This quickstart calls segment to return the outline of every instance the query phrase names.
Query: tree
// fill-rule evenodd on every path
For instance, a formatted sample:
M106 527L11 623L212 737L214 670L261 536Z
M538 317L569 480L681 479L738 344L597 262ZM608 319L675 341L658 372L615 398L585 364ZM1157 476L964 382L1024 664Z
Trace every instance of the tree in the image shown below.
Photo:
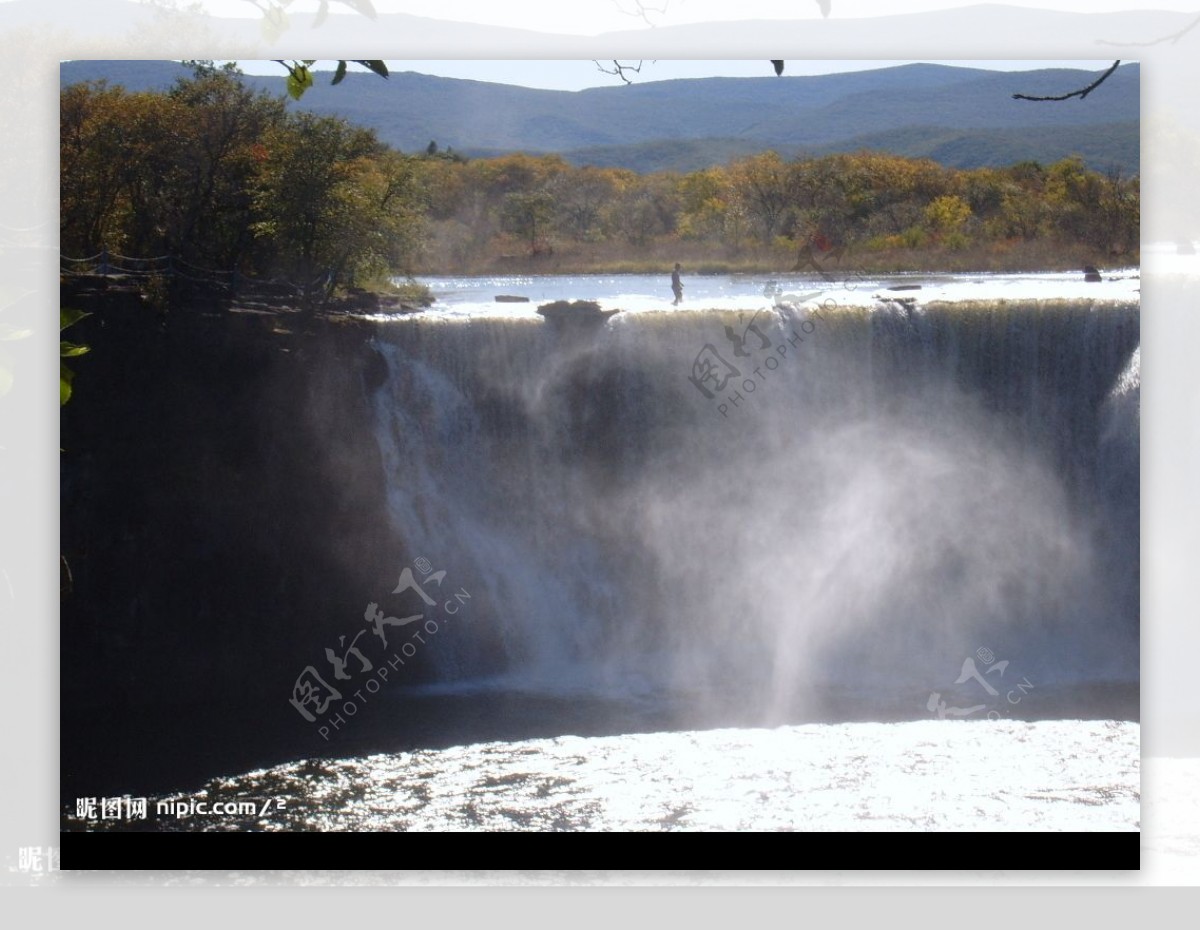
M735 191L729 170L723 167L713 167L688 174L680 180L679 191L681 210L678 226L681 237L690 239L722 241L735 250L740 248L746 225L745 208Z
M601 235L605 207L619 192L621 185L621 175L612 169L586 166L576 170L556 175L548 184L553 197L557 213L556 224L558 228L579 241L594 240Z
M219 268L236 268L251 246L252 204L250 191L264 153L257 147L261 139L284 122L284 103L265 94L255 94L240 81L236 69L227 66L219 70L202 63L195 64L193 79L178 81L167 97L182 109L172 145L177 186L169 212L173 220L165 233L164 251L204 265Z
M545 189L531 192L513 192L505 195L501 212L501 222L502 228L526 240L531 254L539 254L547 249L543 239L554 215L555 207L553 197Z
M617 202L613 205L611 214L614 227L629 244L640 247L649 243L653 238L674 233L680 203L677 188L677 179L668 173L634 178L633 182L625 186Z
M1054 226L1063 237L1083 242L1102 254L1127 252L1135 247L1138 225L1134 210L1138 201L1136 181L1123 178L1119 171L1113 170L1106 176L1087 170L1081 159L1076 156L1056 162L1046 170L1045 196Z
M114 216L126 167L127 138L121 116L127 96L122 88L110 88L103 84L77 84L64 89L60 96L60 246L66 254L89 255L99 246L117 246Z
M257 217L254 231L261 242L275 246L274 264L300 284L308 305L326 301L336 287L352 276L381 272L400 258L388 243L398 235L409 252L419 219L412 202L416 187L415 174L408 160L387 151L371 131L355 128L340 119L303 113L293 116L266 141L270 154L260 173L253 197Z
M937 197L925 209L924 213L926 222L938 235L949 235L960 231L972 214L970 205L960 197L952 195Z
M167 94L130 93L98 83L66 87L61 96L61 191L60 236L66 254L87 255L103 249L139 256L171 255L193 264L228 269L238 266L252 244L250 191L259 165L262 138L285 118L282 101L249 91L232 71L198 63L192 78L179 81Z
M794 205L793 173L777 152L769 151L736 162L730 169L730 177L734 191L741 201L747 214L758 224L761 240L767 244L771 243L782 225L787 213Z

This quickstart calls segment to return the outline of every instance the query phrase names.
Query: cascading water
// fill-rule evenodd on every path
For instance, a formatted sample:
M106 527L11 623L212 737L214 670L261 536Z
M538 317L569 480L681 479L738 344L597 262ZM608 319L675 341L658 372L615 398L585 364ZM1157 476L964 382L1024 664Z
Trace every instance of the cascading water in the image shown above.
M966 656L985 646L1041 688L1138 680L1138 305L1130 301L1023 300L842 307L818 313L786 307L757 315L717 311L627 313L598 324L559 325L539 319L406 319L382 325L376 341L390 372L375 397L379 440L389 477L391 518L413 557L428 556L472 589L472 619L428 655L440 683L562 695L662 697L688 707L692 722L738 713L766 722L834 714L844 698L878 718L925 716L925 695L954 679Z

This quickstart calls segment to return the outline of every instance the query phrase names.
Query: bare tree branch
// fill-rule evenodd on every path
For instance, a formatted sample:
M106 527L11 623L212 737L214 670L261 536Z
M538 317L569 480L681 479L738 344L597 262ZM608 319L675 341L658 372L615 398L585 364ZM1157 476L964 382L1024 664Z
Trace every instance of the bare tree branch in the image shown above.
M1063 101L1075 97L1083 99L1113 74L1122 61L1118 60L1095 81L1086 87L1066 94L1054 96L1034 96L1022 94L1012 94L1013 99L1033 101Z
M1176 44L1182 38L1200 25L1200 17L1198 17L1187 26L1175 33L1153 40L1141 42L1137 42L1102 40L1097 40L1097 44L1122 47L1150 47L1165 43Z
M626 15L643 20L649 27L653 27L657 24L651 20L650 14L665 15L670 7L670 0L664 0L660 6L647 3L642 0L632 0L633 10L627 9L625 3L620 0L612 0L620 12Z
M645 62L640 60L634 65L615 60L611 60L611 66L607 66L599 60L594 60L597 67L602 73L618 77L627 85L634 83L628 74L639 74Z

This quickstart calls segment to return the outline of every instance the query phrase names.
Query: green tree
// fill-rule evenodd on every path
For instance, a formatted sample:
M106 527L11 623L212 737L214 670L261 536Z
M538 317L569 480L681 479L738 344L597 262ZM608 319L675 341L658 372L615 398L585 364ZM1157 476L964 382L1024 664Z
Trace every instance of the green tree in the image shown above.
M227 269L237 267L252 247L253 202L250 193L263 153L258 147L260 140L285 121L284 102L265 94L256 94L240 82L237 70L228 66L219 70L202 63L195 65L192 79L179 81L167 96L177 109L172 145L174 186L164 212L167 219L162 250L205 266Z
M782 227L787 213L793 209L795 204L793 172L778 153L769 151L734 163L729 170L733 188L745 211L758 226L762 242L771 243Z
M526 241L531 254L537 254L546 248L545 237L553 219L555 211L554 199L548 191L541 190L529 192L513 192L505 195L501 212L501 224L503 229L514 234Z
M587 166L582 168L556 175L548 185L555 203L557 228L579 241L594 241L602 236L605 207L617 194L621 186L621 177L612 169Z
M269 155L261 167L252 196L257 220L253 227L260 244L273 250L271 264L300 285L307 306L311 308L325 301L350 272L382 262L380 235L405 183L392 171L382 170L374 163L387 151L371 131L354 128L343 120L300 113L291 117L265 141Z

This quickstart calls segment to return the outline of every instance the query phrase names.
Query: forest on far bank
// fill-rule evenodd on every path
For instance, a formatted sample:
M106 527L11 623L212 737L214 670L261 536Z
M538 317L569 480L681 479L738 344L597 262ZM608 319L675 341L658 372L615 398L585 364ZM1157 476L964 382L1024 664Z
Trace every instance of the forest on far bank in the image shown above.
M470 160L431 141L424 151L403 154L342 119L290 111L282 99L246 88L232 70L201 65L167 92L130 92L101 82L69 85L61 93L61 249L68 259L117 254L139 260L168 257L172 269L242 278L287 280L324 299L349 286L382 287L390 277L422 273L657 272L679 260L692 272L806 270L819 260L867 270L1035 270L1138 263L1140 178L1091 170L1078 158L966 170L872 151L788 160L771 150L698 171L639 174L623 168L575 167L559 156L515 154Z

